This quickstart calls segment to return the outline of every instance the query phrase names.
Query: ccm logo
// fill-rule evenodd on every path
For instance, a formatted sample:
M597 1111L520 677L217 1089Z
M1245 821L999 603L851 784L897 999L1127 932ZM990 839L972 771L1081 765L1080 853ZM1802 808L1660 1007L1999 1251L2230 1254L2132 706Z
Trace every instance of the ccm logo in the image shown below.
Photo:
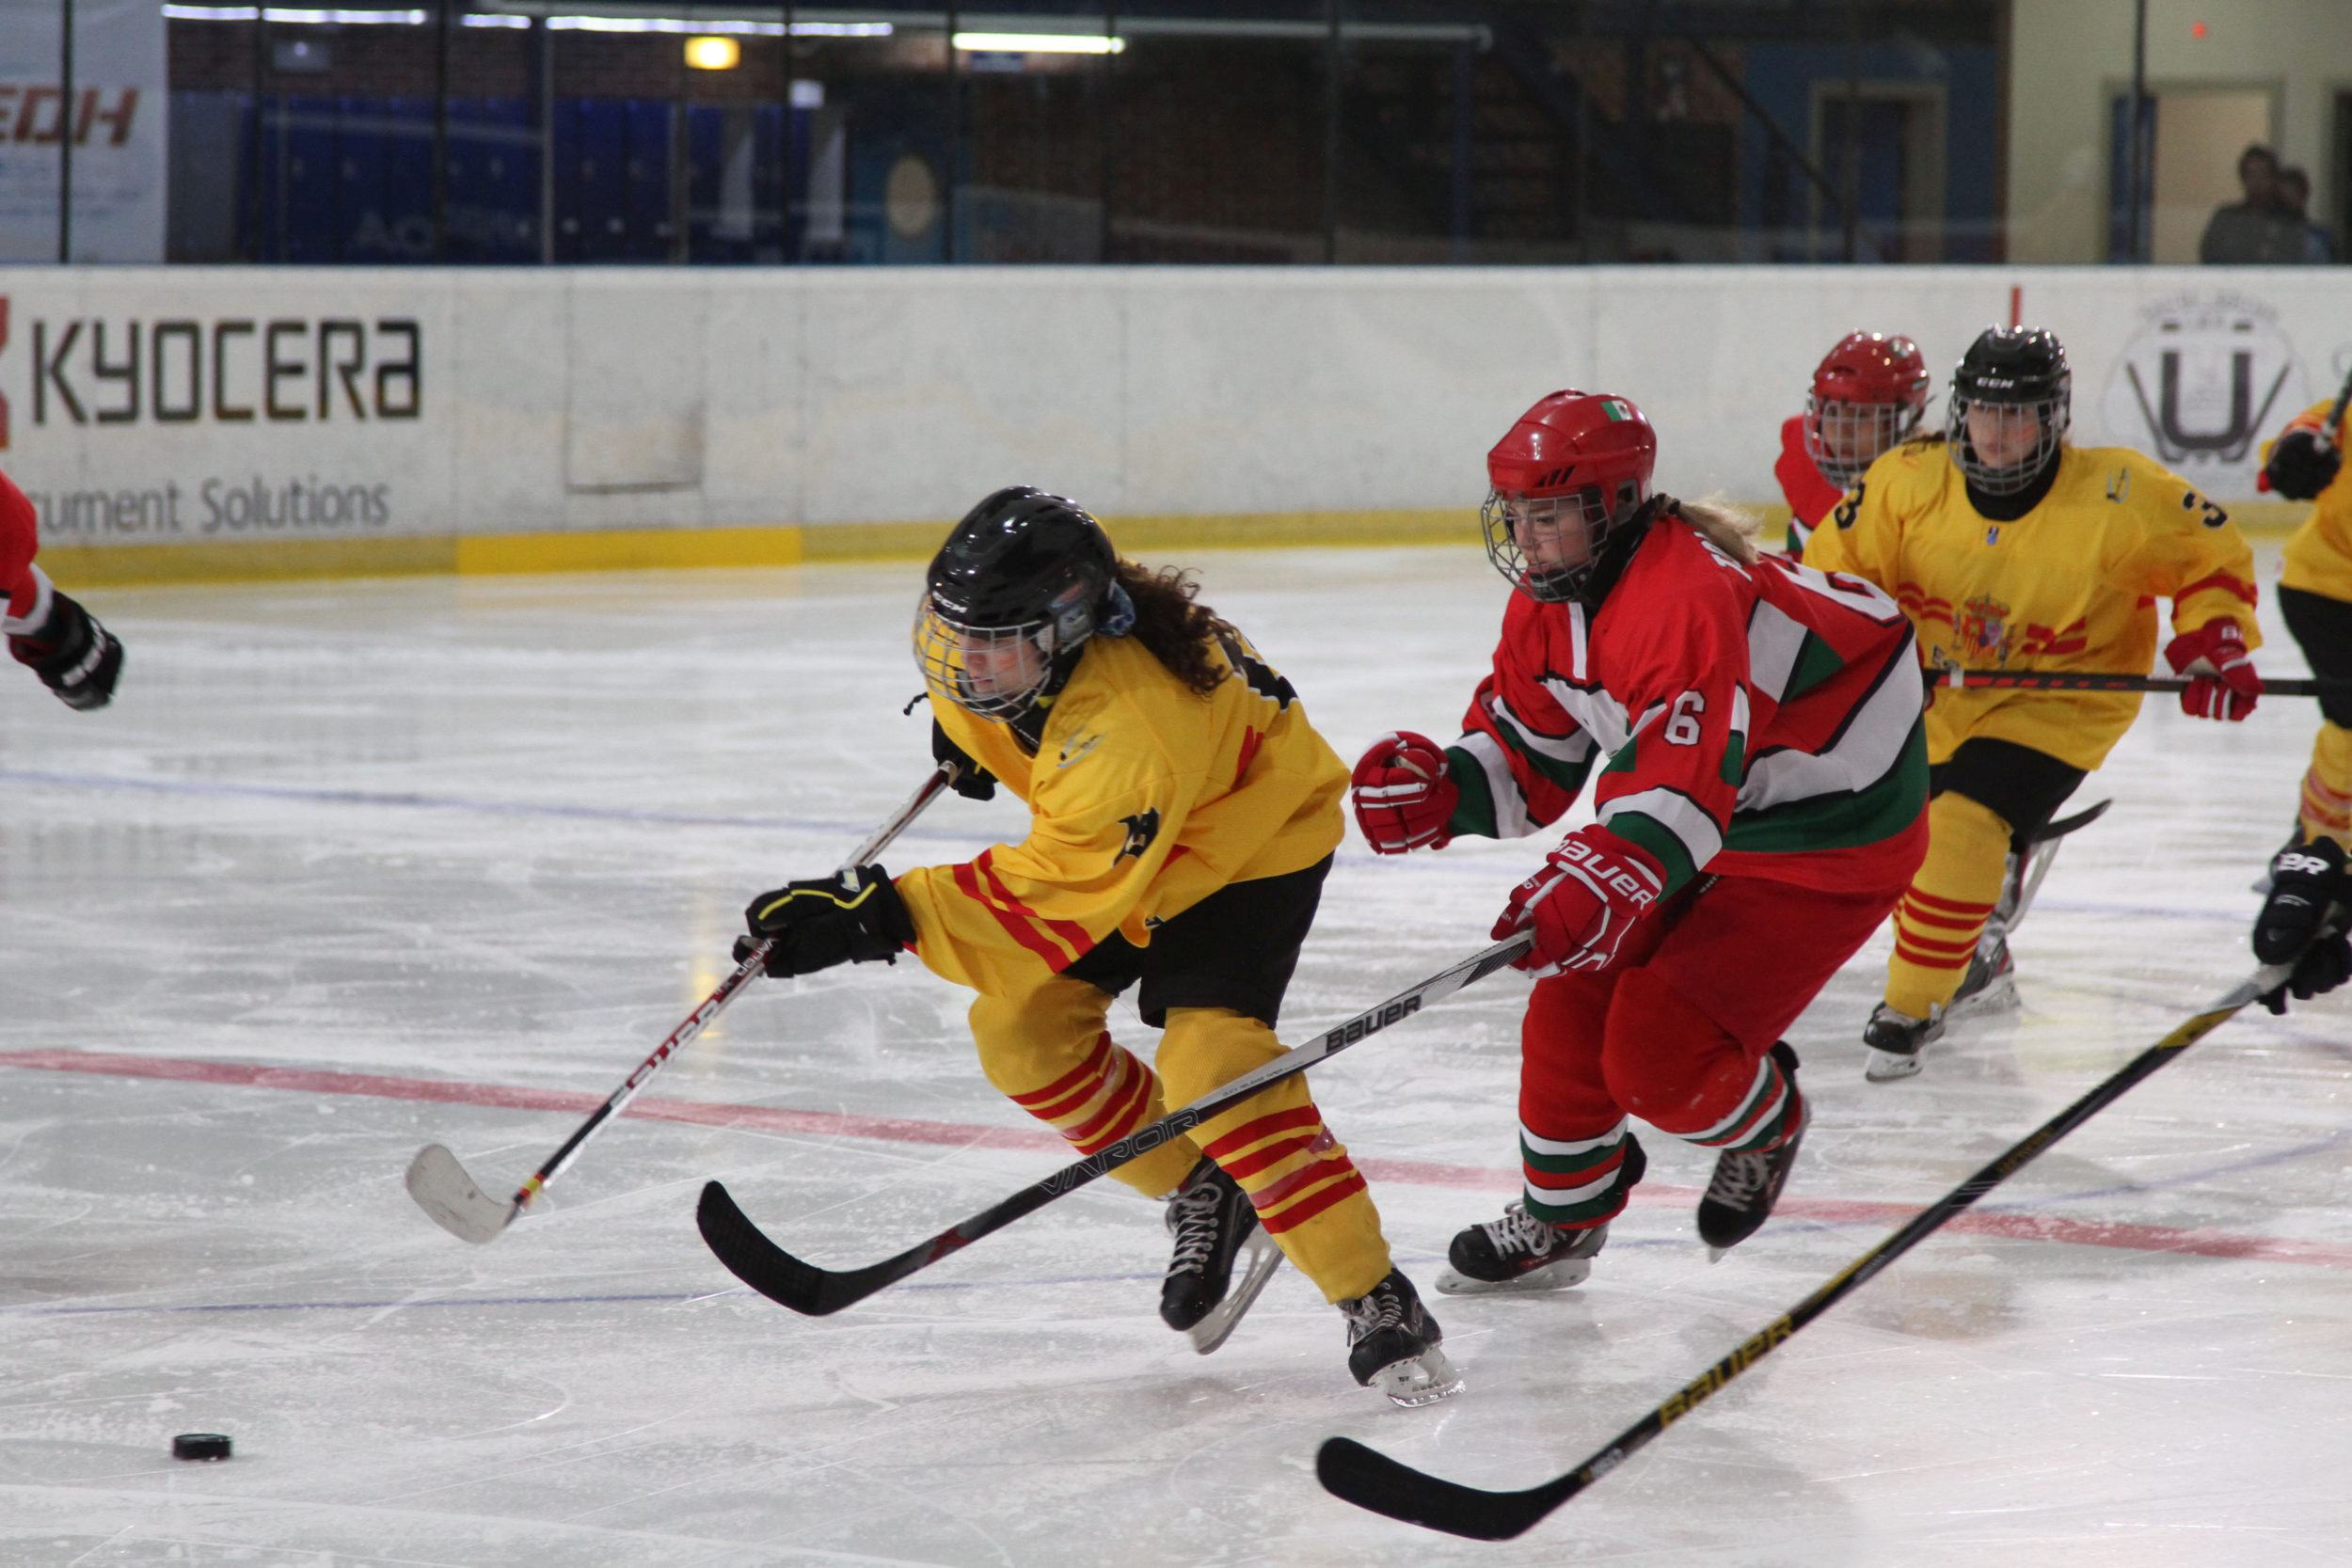
M1353 1043L1397 1022L1420 1009L1420 998L1414 997L1389 1004L1375 1014L1366 1015L1327 1034L1323 1043L1328 1049Z

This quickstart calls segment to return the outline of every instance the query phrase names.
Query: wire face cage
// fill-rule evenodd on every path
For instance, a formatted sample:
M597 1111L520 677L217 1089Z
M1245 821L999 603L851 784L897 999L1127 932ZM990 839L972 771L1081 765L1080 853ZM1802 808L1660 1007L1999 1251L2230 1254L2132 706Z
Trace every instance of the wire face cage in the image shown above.
M1053 673L1054 622L1040 620L1004 626L977 627L961 626L943 616L928 592L918 604L912 633L914 658L931 696L987 719L1009 719L1024 713L1044 690Z
M1617 506L1613 513L1597 486L1538 499L1490 491L1482 508L1481 518L1488 558L1515 589L1542 603L1560 603L1575 599L1590 576L1603 541L1616 518L1630 515L1642 499L1639 486L1629 481L1618 487Z
M1954 395L1947 419L1947 443L1952 460L1974 488L1989 496L2013 495L2030 488L2056 456L2071 423L2070 398L2064 390L2030 403L1994 404ZM1971 433L1974 424L1994 455L2007 459L1996 463L1981 453Z
M1851 490L1876 458L1910 437L1921 422L1925 405L1912 403L1862 403L1808 396L1804 426L1806 451L1823 475L1842 490Z

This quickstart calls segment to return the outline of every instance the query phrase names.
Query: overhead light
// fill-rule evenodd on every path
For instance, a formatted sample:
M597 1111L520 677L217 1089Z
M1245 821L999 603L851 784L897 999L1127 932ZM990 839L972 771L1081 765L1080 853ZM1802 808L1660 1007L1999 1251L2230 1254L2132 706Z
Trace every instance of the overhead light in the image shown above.
M741 51L739 42L735 38L720 36L697 36L687 39L684 45L685 63L691 69L713 71L732 70L740 64Z
M1047 53L1098 55L1123 53L1125 40L1115 36L1044 33L958 32L952 35L953 47L961 51L999 53Z

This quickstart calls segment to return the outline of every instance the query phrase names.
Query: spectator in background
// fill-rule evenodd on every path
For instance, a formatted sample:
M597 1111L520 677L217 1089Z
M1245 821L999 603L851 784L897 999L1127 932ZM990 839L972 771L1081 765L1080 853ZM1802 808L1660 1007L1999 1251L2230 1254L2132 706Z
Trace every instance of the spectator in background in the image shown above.
M2301 228L2304 250L2298 260L2314 264L2328 264L2335 260L2334 239L2329 230L2310 221L2308 211L2310 182L2308 174L2301 167L2290 166L2280 170L2279 176L2280 205Z
M2238 170L2243 194L2241 201L2215 210L2200 242L2200 261L2210 264L2289 264L2305 260L2305 226L2281 205L2280 166L2275 153L2266 145L2249 145L2239 158Z

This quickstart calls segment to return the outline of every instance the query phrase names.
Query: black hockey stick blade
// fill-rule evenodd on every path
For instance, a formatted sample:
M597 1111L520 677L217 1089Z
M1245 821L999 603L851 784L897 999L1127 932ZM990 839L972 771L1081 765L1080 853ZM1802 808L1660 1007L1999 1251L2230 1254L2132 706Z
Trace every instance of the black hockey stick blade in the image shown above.
M697 1227L715 1256L739 1280L762 1295L806 1316L833 1314L926 1267L1051 1200L1067 1187L1047 1191L1041 1183L959 1225L895 1256L864 1267L834 1272L809 1263L780 1248L744 1214L720 1181L707 1180L697 1206Z
M2270 965L2178 1026L1817 1289L1620 1433L1579 1467L1534 1488L1502 1494L1453 1482L1412 1468L1347 1438L1328 1438L1317 1452L1317 1477L1330 1494L1376 1513L1465 1538L1495 1541L1518 1536L1598 1480L1942 1226L2249 1004L2289 980L2294 965Z
M1184 1132L1276 1083L1297 1074L1442 998L1512 963L1532 945L1532 934L1523 931L1450 967L1095 1152L895 1256L860 1268L834 1272L809 1263L782 1249L747 1218L719 1181L707 1181L697 1206L697 1225L707 1243L730 1273L760 1294L804 1315L828 1315L906 1277Z
M1590 1482L1580 1471L1523 1491L1493 1492L1439 1480L1346 1437L1334 1437L1323 1443L1315 1458L1318 1479L1328 1493L1391 1518L1470 1539L1498 1541L1518 1538Z
M2063 837L2094 822L2106 814L2113 803L2112 799L2101 800L2080 812L2050 822L2033 836L2033 842L2040 843Z

